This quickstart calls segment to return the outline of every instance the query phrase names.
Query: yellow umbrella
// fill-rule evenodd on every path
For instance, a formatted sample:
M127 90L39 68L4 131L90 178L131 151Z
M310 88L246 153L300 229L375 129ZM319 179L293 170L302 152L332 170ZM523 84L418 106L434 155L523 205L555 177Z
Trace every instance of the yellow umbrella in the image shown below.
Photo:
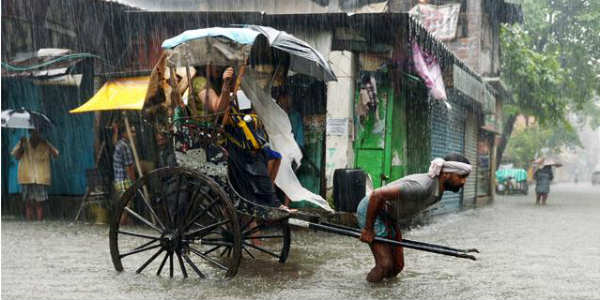
M137 77L118 79L106 82L98 92L89 100L81 106L70 111L71 114L97 111L112 110L142 110L150 78L149 76L145 76L141 77Z

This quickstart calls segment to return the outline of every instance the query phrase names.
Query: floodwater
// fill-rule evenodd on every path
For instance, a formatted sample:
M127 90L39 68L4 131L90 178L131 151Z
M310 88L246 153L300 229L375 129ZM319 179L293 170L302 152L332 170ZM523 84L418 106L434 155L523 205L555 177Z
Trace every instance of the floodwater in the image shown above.
M352 238L305 231L294 231L290 256L286 264L269 261L244 259L237 276L230 280L158 277L150 273L135 274L132 269L119 274L114 270L110 259L107 227L94 225L72 225L62 222L27 223L9 220L2 220L1 299L298 299L547 299L600 299L600 259L600 188L584 183L553 185L548 206L535 206L533 196L499 196L491 206L436 218L432 223L406 232L406 238L464 248L475 247L481 249L476 262L406 249L406 268L397 278L378 284L366 283L365 277L373 262L367 246Z

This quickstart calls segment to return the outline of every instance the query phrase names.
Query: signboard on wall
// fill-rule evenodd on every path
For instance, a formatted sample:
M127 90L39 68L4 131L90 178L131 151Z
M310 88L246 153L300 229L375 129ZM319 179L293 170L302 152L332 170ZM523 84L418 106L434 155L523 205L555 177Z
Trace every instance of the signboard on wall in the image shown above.
M326 134L329 136L344 136L348 134L348 118L328 118L326 124Z
M439 40L451 40L455 38L456 34L460 8L460 3L455 3L451 4L439 5L423 4L418 4L409 11L409 14L414 17L430 32Z

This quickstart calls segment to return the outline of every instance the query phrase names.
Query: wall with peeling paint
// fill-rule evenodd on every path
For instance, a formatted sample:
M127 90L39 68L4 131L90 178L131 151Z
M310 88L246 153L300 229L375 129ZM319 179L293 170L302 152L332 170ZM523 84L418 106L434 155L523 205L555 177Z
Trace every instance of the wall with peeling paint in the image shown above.
M328 57L330 63L338 79L336 82L329 82L327 85L327 120L342 119L346 122L346 130L341 135L337 132L328 132L326 135L326 161L327 196L330 197L333 191L333 173L335 169L353 167L354 155L352 144L353 136L352 138L353 131L352 127L353 121L353 103L355 86L356 62L355 55L349 51L331 51Z

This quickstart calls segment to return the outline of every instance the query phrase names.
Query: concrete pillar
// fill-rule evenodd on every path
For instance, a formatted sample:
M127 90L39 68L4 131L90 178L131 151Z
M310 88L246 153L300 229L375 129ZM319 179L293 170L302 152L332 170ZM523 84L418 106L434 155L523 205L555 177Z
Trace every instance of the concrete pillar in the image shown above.
M337 82L328 82L327 89L327 112L326 119L327 124L325 161L327 185L327 198L330 198L333 192L333 174L336 169L353 167L354 162L353 143L353 137L354 133L353 124L353 118L354 110L353 106L355 93L356 60L354 53L347 51L333 51L329 53L328 59L337 77Z

